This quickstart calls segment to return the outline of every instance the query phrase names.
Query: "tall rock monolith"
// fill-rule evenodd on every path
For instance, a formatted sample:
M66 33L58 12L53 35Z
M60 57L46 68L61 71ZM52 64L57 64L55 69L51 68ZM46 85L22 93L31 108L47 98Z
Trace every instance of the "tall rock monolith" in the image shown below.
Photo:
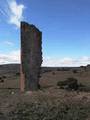
M42 60L42 33L43 32L39 31L39 29L34 26L34 25L26 23L27 22L21 22L21 76L20 85L21 91L33 91L38 89L39 85L39 79L41 66Z

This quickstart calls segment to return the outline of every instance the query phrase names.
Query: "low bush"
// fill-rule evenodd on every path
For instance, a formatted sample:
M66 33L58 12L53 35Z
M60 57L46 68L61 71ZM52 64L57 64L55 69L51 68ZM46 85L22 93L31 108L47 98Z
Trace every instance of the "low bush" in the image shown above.
M20 72L18 72L17 71L16 76L20 76Z
M58 87L59 85L60 89L72 90L75 90L87 92L90 92L90 86L86 86L80 83L77 82L79 81L75 78L67 78L67 80L62 81L58 81L57 84Z
M55 72L52 72L52 75L55 75Z
M2 77L0 77L0 83L3 83L4 81Z
M75 78L66 78L68 79L64 81L60 81L57 83L57 87L58 86L61 88L71 90L77 90L78 88L78 80Z
M78 73L78 71L76 70L71 71L74 73Z
M4 74L2 77L3 79L7 78Z

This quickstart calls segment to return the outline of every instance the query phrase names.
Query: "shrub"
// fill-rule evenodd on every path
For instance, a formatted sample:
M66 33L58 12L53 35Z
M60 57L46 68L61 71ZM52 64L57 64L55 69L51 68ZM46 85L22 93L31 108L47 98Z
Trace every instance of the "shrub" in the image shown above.
M84 86L79 86L79 91L90 92L90 86L86 86L82 85Z
M77 70L73 70L73 73L78 73L78 71Z
M52 75L55 75L55 72L52 72Z
M4 76L6 75L2 76L3 79L4 77L4 79L8 77Z
M0 83L3 83L4 81L2 77L0 77Z
M2 80L0 80L1 83L5 83L4 82L3 78Z
M18 72L17 71L16 76L20 76L20 72Z
M61 71L61 69L59 68L57 68L57 71Z
M78 88L78 80L75 78L66 78L68 79L64 81L60 81L57 83L57 87L58 86L61 88L71 90L77 90Z

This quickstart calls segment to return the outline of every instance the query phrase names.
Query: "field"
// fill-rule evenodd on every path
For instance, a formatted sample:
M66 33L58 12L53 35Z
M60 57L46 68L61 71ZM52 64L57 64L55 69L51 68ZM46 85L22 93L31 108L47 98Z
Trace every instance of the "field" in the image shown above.
M40 83L41 88L37 92L33 92L21 93L19 89L19 82L20 78L19 65L17 64L12 64L10 65L1 65L0 68L0 120L90 120L90 66L83 67L83 66L75 68L74 67L70 68L64 67L66 68L52 68L46 67L42 68L41 72ZM84 85L85 87L86 88L81 91L79 90L76 91L72 90L60 89L59 86L57 86L58 81L63 81L67 79L68 78L76 78L78 81L78 83Z

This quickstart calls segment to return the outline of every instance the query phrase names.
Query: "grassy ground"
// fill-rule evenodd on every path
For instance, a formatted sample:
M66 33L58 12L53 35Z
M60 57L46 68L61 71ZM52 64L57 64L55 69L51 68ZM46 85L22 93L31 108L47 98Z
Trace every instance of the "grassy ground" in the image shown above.
M25 93L20 93L19 86L19 81L20 77L18 73L18 71L16 71L5 73L5 71L0 74L0 77L5 81L1 83L0 84L0 120L90 120L90 91L86 92L87 91L71 91L63 90L58 88L57 83L59 81L65 80L69 77L73 77L78 79L79 82L88 87L90 87L90 71L83 71L73 72L73 70L63 71L55 69L56 70L51 70L43 72L41 75L40 81L41 89L36 92L29 93L23 92Z

